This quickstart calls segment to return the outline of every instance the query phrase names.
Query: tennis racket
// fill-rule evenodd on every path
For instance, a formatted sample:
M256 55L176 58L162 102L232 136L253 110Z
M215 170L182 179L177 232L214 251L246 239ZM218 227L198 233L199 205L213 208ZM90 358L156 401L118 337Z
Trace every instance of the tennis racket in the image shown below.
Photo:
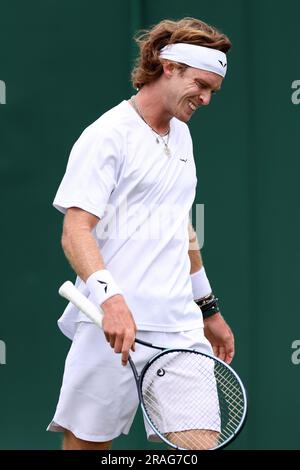
M142 410L147 421L154 432L160 439L173 448L181 450L209 450L222 448L234 439L240 431L245 421L247 408L247 401L245 389L238 375L229 365L217 358L193 349L166 349L135 338L135 342L161 351L148 361L139 375L130 355L128 361L132 369ZM99 309L74 286L70 281L66 281L59 289L59 294L71 302L97 325L102 328L103 312Z

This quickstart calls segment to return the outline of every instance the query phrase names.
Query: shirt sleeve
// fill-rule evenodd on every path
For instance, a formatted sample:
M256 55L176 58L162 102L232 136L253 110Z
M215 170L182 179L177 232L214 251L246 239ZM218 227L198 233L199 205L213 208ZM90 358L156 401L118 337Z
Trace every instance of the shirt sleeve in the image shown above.
M101 219L103 216L111 194L117 185L121 168L122 154L122 144L121 139L117 132L113 129L101 128L92 125L85 130L74 145L71 151L65 174L58 189L57 193L53 202L54 207L64 214L69 207L78 207L95 215Z

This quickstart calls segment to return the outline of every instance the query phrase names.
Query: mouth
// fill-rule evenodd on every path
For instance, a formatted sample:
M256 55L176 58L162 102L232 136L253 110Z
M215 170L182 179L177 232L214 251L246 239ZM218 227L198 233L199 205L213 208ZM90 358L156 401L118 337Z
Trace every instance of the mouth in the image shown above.
M190 100L189 99L188 104L190 108L193 112L197 110L197 109L201 106L197 105Z

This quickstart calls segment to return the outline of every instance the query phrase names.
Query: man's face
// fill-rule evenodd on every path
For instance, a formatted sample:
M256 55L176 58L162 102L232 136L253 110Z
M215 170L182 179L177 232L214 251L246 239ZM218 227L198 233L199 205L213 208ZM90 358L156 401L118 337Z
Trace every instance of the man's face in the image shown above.
M220 89L223 78L215 73L201 70L189 67L182 73L177 69L173 69L173 73L169 81L168 92L168 98L167 106L171 114L182 121L187 122L199 107L209 104L212 94Z

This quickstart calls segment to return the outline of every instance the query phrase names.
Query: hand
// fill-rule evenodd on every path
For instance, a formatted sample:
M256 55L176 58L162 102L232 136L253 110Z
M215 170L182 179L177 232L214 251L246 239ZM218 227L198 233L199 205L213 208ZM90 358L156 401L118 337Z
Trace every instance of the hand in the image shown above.
M104 316L102 325L105 336L107 340L116 353L122 353L122 366L127 364L130 349L134 352L135 344L135 337L137 329L132 315L125 302L124 297L118 294L111 297L104 302L101 307L104 312Z
M223 318L220 313L217 313L205 319L204 320L204 333L206 337L210 342L213 348L215 356L229 364L230 364L234 356L234 337L232 332L230 328Z

